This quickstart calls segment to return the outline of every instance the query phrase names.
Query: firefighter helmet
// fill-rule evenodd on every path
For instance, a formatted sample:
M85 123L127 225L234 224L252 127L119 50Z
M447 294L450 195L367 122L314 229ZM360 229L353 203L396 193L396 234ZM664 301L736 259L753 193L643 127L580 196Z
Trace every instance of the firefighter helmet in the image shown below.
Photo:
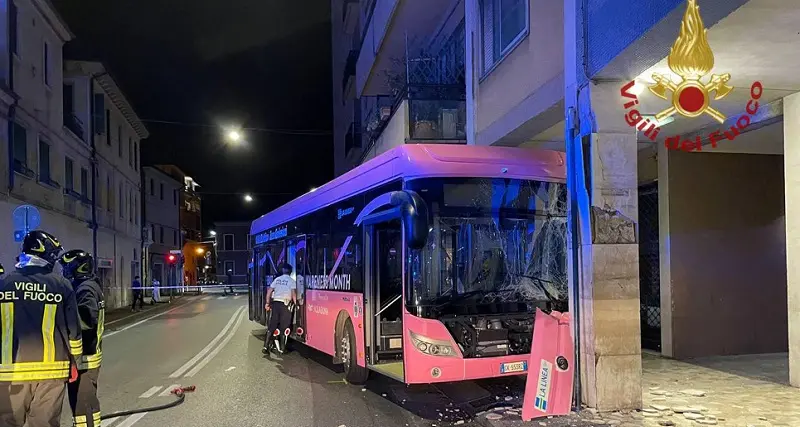
M94 260L91 254L81 249L75 249L67 252L61 257L59 261L62 266L62 273L66 278L71 280L87 278L93 276L94 266Z
M57 262L63 250L60 242L51 234L41 230L35 230L26 234L23 240L21 252L25 254L35 256L44 260L53 266Z

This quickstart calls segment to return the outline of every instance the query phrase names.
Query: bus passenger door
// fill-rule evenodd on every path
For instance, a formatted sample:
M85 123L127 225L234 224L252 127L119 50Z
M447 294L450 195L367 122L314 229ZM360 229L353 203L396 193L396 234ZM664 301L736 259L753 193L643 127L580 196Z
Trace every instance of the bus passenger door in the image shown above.
M265 267L264 263L266 259L265 250L264 246L258 246L253 249L252 269L250 278L249 295L248 299L249 307L249 319L258 322L262 324L266 324L266 319L264 307L264 288L261 284L264 282Z
M371 224L366 226L366 264L368 268L366 276L365 299L367 326L367 344L369 348L369 368L400 381L404 381L402 308L403 278L403 243L401 223L399 219L393 219L388 221Z
M297 305L293 314L293 322L294 328L292 332L292 338L301 342L305 342L306 330L305 317L305 276L309 274L307 242L306 236L300 236L291 240L287 248L287 262L293 267L293 271L292 275L296 282L297 301Z

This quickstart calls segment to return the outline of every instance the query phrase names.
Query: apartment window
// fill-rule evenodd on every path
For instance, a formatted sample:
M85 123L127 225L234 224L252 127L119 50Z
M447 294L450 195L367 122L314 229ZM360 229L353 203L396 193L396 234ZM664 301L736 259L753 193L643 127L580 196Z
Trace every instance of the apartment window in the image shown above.
M151 196L154 196L154 181L151 177L150 182L150 192Z
M80 191L83 198L88 200L88 170L85 168L81 168L80 177Z
M159 226L159 241L162 245L164 242L164 230L163 226Z
M19 13L16 6L14 2L9 2L9 15L10 37L10 48L12 53L17 54L19 53L19 38L18 21L18 17Z
M132 139L130 136L128 140L129 158L129 166L133 167L133 162L134 158L133 153L133 144Z
M118 153L119 157L123 157L123 142L122 131L122 127L120 124L118 127L118 139L117 137L118 145Z
M164 200L164 184L162 183L160 183L160 200Z
M92 106L91 104L92 114L91 120L93 121L93 134L98 135L103 134L107 127L105 113L105 96L101 93L93 93Z
M135 206L133 190L131 188L129 196L129 222L133 223L135 208Z
M481 0L481 17L483 60L483 69L485 74L520 42L528 33L528 0Z
M124 192L123 185L120 181L118 188L119 192L118 190L119 198L118 196L119 204L119 216L120 218L124 218Z
M74 190L74 165L73 160L68 157L65 157L64 182L64 188L71 191Z
M40 139L39 141L38 154L39 178L40 181L46 183L51 183L50 152L50 147L44 140Z
M234 250L234 235L232 234L225 234L224 237L223 247L226 251L230 250Z
M13 126L14 131L13 136L13 153L14 165L16 170L22 169L23 170L27 169L28 162L27 161L27 132L24 127L15 122Z
M43 42L43 75L44 83L48 86L50 86L51 73L52 73L51 67L50 50L50 46L48 42Z
M178 204L178 190L173 190L173 204L176 205Z
M151 224L151 234L150 238L154 244L156 237L155 225Z
M173 245L177 246L178 244L178 234L177 230L173 230Z
M111 138L111 115L110 110L106 109L105 114L106 115L105 122L105 129L106 135L107 145L110 146L112 145Z
M235 265L234 261L224 261L224 266L225 274L227 275L231 275L231 276L236 274L235 269Z
M138 171L139 167L139 155L138 142L133 142L134 146L133 150L134 158L133 164L135 172L136 171Z
M107 183L106 187L107 195L107 210L110 212L114 211L113 210L114 199L113 196L113 190L111 174L109 173L107 176Z

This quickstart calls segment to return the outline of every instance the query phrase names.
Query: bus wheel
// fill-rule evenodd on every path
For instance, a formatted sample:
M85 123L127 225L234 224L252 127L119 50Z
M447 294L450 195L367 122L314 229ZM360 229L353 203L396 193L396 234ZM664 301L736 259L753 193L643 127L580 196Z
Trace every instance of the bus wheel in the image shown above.
M368 370L364 367L357 365L357 348L354 329L351 320L346 319L340 343L340 348L341 356L345 371L345 377L348 382L354 384L362 384L367 381L368 374Z

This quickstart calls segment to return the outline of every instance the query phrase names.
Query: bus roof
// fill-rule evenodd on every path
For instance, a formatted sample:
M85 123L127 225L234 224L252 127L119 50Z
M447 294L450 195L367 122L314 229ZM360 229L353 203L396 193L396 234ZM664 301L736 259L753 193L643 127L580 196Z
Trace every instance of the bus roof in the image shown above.
M566 178L565 153L554 151L522 148L446 144L403 144L372 159L327 183L254 220L251 227L251 235L267 230L362 192L399 178L444 177L462 177L532 179L563 182Z

